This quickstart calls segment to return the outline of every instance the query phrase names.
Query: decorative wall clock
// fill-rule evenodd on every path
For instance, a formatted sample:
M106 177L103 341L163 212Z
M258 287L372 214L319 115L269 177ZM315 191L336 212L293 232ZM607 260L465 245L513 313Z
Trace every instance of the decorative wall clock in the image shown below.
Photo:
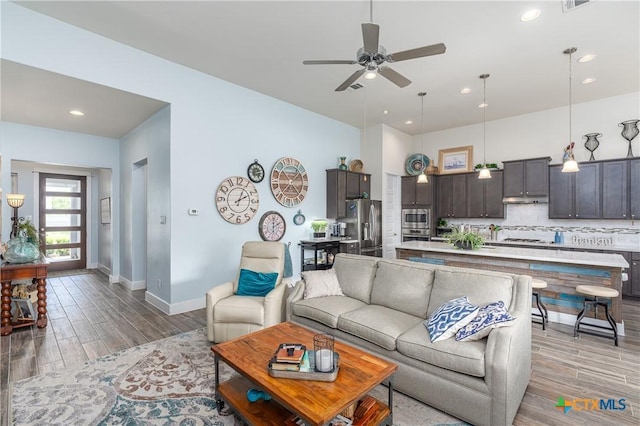
M266 241L279 241L283 237L286 230L286 223L284 217L276 211L268 211L260 219L258 227L259 233L262 239Z
M259 203L259 195L253 183L247 178L240 176L231 176L224 180L218 187L216 195L216 206L218 211L223 218L230 223L237 224L243 224L251 220L258 211Z
M301 210L297 210L299 211L294 215L293 220L294 224L299 225L305 224L304 223L306 219L304 215L302 214Z
M271 190L276 200L282 205L286 207L293 207L301 203L306 196L308 188L308 176L304 167L299 161L291 157L283 157L276 161L271 173Z
M247 174L250 180L256 183L261 182L265 176L265 172L263 167L259 164L257 158L254 163L250 164L247 170Z

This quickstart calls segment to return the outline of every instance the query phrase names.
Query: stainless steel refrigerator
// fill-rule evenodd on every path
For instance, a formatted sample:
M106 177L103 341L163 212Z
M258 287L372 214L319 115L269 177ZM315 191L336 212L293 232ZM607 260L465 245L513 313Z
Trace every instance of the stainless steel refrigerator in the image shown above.
M346 230L347 238L357 240L360 248L359 254L377 257L382 257L383 253L382 244L382 217L381 213L382 207L381 201L366 199L346 200L346 217L340 220L347 225Z

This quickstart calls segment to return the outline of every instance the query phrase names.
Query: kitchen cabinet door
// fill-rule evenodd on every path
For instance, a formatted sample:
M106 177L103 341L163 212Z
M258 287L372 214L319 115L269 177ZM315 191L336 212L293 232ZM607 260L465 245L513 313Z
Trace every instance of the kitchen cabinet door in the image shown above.
M476 174L467 175L467 185L466 189L468 194L467 199L467 217L472 218L482 218L485 214L485 180L478 179Z
M627 218L628 208L628 166L629 164L627 160L621 160L601 163L602 173L602 217L605 219L623 219Z
M630 216L631 220L640 219L640 159L633 159L629 161L629 178L630 176L629 184L630 192L629 190L630 198ZM640 277L637 279L640 280ZM638 285L640 286L640 282Z
M525 196L548 196L548 165L550 158L546 158L534 159L525 161Z
M601 163L580 163L580 171L576 173L572 173L574 178L574 200L575 218L580 219L597 219L602 218L601 181L600 177Z
M524 181L525 177L524 168L524 161L515 161L513 162L505 162L503 167L505 176L504 185L504 197L520 197L524 195Z
M347 199L353 199L360 198L362 193L360 190L360 175L352 172L346 172L346 195Z
M466 217L467 212L466 187L466 174L459 174L457 175L452 175L438 176L437 181L437 198L438 202L436 208L437 208L438 218Z
M564 219L569 219L574 218L573 189L574 184L573 173L562 173L562 165L549 166L549 218Z
M346 179L346 172L338 169L326 170L326 214L327 218L335 219L342 218L346 216Z
M417 183L417 176L405 176L401 178L401 203L403 208L429 208L433 203L433 197L435 182L435 176L430 176L427 183Z
M505 207L502 201L503 199L503 179L504 175L503 171L491 171L492 178L484 180L484 199L485 217L490 218L504 218Z

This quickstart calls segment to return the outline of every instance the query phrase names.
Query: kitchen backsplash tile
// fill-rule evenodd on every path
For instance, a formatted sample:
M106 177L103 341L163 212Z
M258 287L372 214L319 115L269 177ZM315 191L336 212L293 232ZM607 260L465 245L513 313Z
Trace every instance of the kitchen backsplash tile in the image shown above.
M640 221L632 222L628 220L560 220L548 218L548 204L511 204L506 206L506 219L471 219L449 220L450 225L468 225L475 228L487 238L490 234L489 226L493 224L502 228L498 233L498 239L513 238L539 239L545 241L553 241L556 231L563 231L565 244L587 247L595 247L616 246L636 248L640 247Z

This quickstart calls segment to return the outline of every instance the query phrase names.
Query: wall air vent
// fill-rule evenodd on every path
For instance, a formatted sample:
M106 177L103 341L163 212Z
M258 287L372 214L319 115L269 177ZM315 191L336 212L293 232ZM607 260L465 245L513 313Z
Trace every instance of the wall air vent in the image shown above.
M565 13L581 6L583 6L595 0L561 0L563 11Z
M351 85L350 84L349 89L350 91L354 91L360 89L364 87L365 86L359 83L355 83Z

